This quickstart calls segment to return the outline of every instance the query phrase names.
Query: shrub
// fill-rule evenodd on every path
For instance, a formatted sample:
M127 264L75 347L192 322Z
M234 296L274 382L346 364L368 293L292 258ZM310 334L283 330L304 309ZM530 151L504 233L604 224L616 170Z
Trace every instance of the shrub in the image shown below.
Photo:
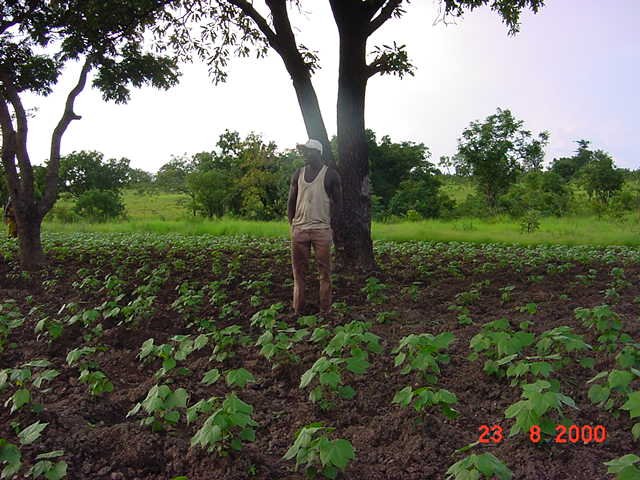
M103 222L123 216L125 211L125 207L118 191L92 189L83 193L78 197L74 208L74 212L81 217L93 221Z

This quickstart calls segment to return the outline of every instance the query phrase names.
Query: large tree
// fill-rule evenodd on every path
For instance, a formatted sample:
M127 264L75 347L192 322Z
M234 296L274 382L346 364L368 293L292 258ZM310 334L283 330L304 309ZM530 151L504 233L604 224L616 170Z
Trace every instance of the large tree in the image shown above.
M131 0L115 2L104 0L58 0L54 2L43 0L8 0L0 8L0 121L2 136L2 161L7 177L9 192L14 199L21 259L24 268L33 269L41 265L44 259L40 236L42 219L55 203L58 193L61 143L63 136L71 122L80 118L74 110L75 101L86 85L90 72L96 70L93 85L101 91L104 99L124 103L130 98L130 85L137 86L149 83L156 87L167 88L176 83L178 78L176 64L173 59L145 52L143 48L143 34L146 28L155 22L157 16L166 6L167 0ZM57 82L63 68L76 62L81 65L75 86L70 90L61 117L53 129L43 191L36 190L34 170L27 147L29 119L22 100L26 93L49 94Z
M337 117L338 157L336 163L342 177L345 215L334 225L339 259L342 264L370 269L375 266L371 238L371 207L368 153L364 118L366 91L368 80L378 74L394 74L401 76L413 72L404 46L392 45L373 48L368 55L367 46L368 39L389 20L401 16L410 0L328 0L339 35L339 68ZM254 50L260 57L270 48L280 55L291 78L309 137L319 138L324 143L328 164L334 164L325 126L311 78L318 65L318 57L314 52L296 40L289 16L289 7L299 8L310 3L299 0L265 0L266 11L261 11L251 0L198 0L183 3L182 8L187 11L175 11L166 25L158 31L171 40L174 47L185 53L190 49L206 58L217 82L226 79L226 66L232 54L247 56ZM465 11L487 5L499 14L512 34L518 31L521 11L528 8L536 12L544 5L544 0L440 0L442 16L462 16ZM198 41L190 38L188 25L192 20L201 27L204 36Z

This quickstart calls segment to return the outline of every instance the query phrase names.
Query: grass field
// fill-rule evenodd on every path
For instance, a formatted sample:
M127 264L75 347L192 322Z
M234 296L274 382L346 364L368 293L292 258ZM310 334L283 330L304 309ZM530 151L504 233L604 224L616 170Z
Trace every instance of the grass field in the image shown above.
M402 241L421 240L516 243L521 244L610 245L640 245L640 215L632 214L623 221L615 221L588 216L582 217L543 218L539 230L533 233L521 233L520 223L505 217L485 220L470 218L450 220L428 220L416 222L384 223L374 222L372 229L374 240L387 240ZM228 218L217 220L208 220L192 216L185 208L188 198L185 194L169 193L142 194L129 190L123 193L128 218L124 221L104 223L64 223L53 221L45 221L44 230L51 232L121 232L176 233L188 235L230 235L241 234L258 237L288 237L289 227L285 221L260 222ZM463 201L466 196L474 191L473 185L467 182L449 182L442 188L457 201ZM60 206L70 208L70 201L59 201Z
M516 243L523 244L606 245L640 245L640 224L637 218L629 219L625 222L615 222L590 218L542 218L540 231L532 233L521 233L519 223L508 220L486 221L475 219L461 219L449 221L435 220L428 220L417 222L405 222L393 224L373 223L373 240L383 240L406 241L419 240ZM45 223L44 230L52 232L143 232L163 234L170 233L177 233L189 235L246 235L258 237L288 237L289 228L287 222L261 222L233 219L212 220L192 219L188 220L132 220L123 222L98 224L82 223L67 224L51 222Z

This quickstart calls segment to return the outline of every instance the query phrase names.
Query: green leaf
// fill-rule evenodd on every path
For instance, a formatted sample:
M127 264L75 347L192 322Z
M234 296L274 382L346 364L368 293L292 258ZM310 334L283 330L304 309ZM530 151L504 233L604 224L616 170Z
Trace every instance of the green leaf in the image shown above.
M356 374L363 374L366 372L370 365L364 358L360 357L351 357L346 359L346 368L350 371Z
M625 404L620 408L624 410L628 410L631 418L635 418L640 416L640 391L635 391L628 396L628 399Z
M219 369L218 371L217 367L206 372L203 377L201 381L201 383L203 383L207 385L211 385L217 382L221 375Z
M67 475L67 462L61 461L55 465L53 469L48 470L45 474L46 480L60 480Z
M353 399L356 393L355 389L349 386L343 386L338 389L338 393L341 398L346 399Z
M175 359L173 358L165 358L162 364L162 368L163 368L165 372L169 372L171 370L175 367L177 363Z
M243 368L239 369L231 370L227 373L226 378L227 384L231 387L236 386L240 388L244 388L248 382L255 382L255 378L250 372Z
M42 432L46 427L49 423L41 423L37 421L24 429L18 433L18 436L22 445L27 445L32 443L39 438Z
M610 468L608 468L608 473L618 473L629 467L634 466L632 465L640 460L640 456L633 454L628 454L621 457L615 459L608 462L603 463Z
M413 391L411 386L408 386L395 393L392 403L396 403L402 406L402 407L406 407L410 404L413 397Z
M23 406L29 402L31 398L30 391L27 389L18 389L11 398L13 404L11 408L10 413L19 410Z
M634 377L630 372L622 370L612 370L608 377L608 382L611 388L617 388L622 389L627 387L634 378Z
M336 372L331 371L329 372L325 372L320 375L319 379L320 385L326 385L334 389L336 388L341 381L341 376Z
M632 435L635 441L636 440L637 441L640 437L640 422L638 423L636 423L632 428Z
M323 465L333 465L341 470L345 469L349 462L355 458L354 449L349 441L343 439L339 439L331 442L328 442L320 447L320 458Z
M40 454L36 456L36 460L40 460L47 459L57 458L65 454L63 450L55 450L57 451L53 451Z
M165 413L164 418L166 421L172 424L177 424L179 420L180 417L180 413L176 410L172 410Z
M610 390L608 387L596 384L591 387L588 392L588 396L592 403L599 404L605 401L609 398L610 394Z
M187 400L189 395L187 391L183 388L178 388L173 392L169 394L164 403L164 408L168 410L175 408L186 408Z
M0 475L0 478L12 478L19 470L21 466L21 453L17 446L7 442L3 439L0 439L0 463L7 463L7 464Z

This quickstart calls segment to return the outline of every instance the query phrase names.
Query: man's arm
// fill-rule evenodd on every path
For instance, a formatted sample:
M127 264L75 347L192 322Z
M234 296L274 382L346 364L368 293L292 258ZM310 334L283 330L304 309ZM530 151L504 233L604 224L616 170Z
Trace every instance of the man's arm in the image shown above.
M295 215L297 199L298 191L298 180L300 169L298 169L292 176L290 184L289 194L288 201L288 219L290 225Z
M327 193L331 202L331 220L333 224L342 212L342 192L340 174L334 169L329 169L327 173L327 178L328 182L327 187Z

